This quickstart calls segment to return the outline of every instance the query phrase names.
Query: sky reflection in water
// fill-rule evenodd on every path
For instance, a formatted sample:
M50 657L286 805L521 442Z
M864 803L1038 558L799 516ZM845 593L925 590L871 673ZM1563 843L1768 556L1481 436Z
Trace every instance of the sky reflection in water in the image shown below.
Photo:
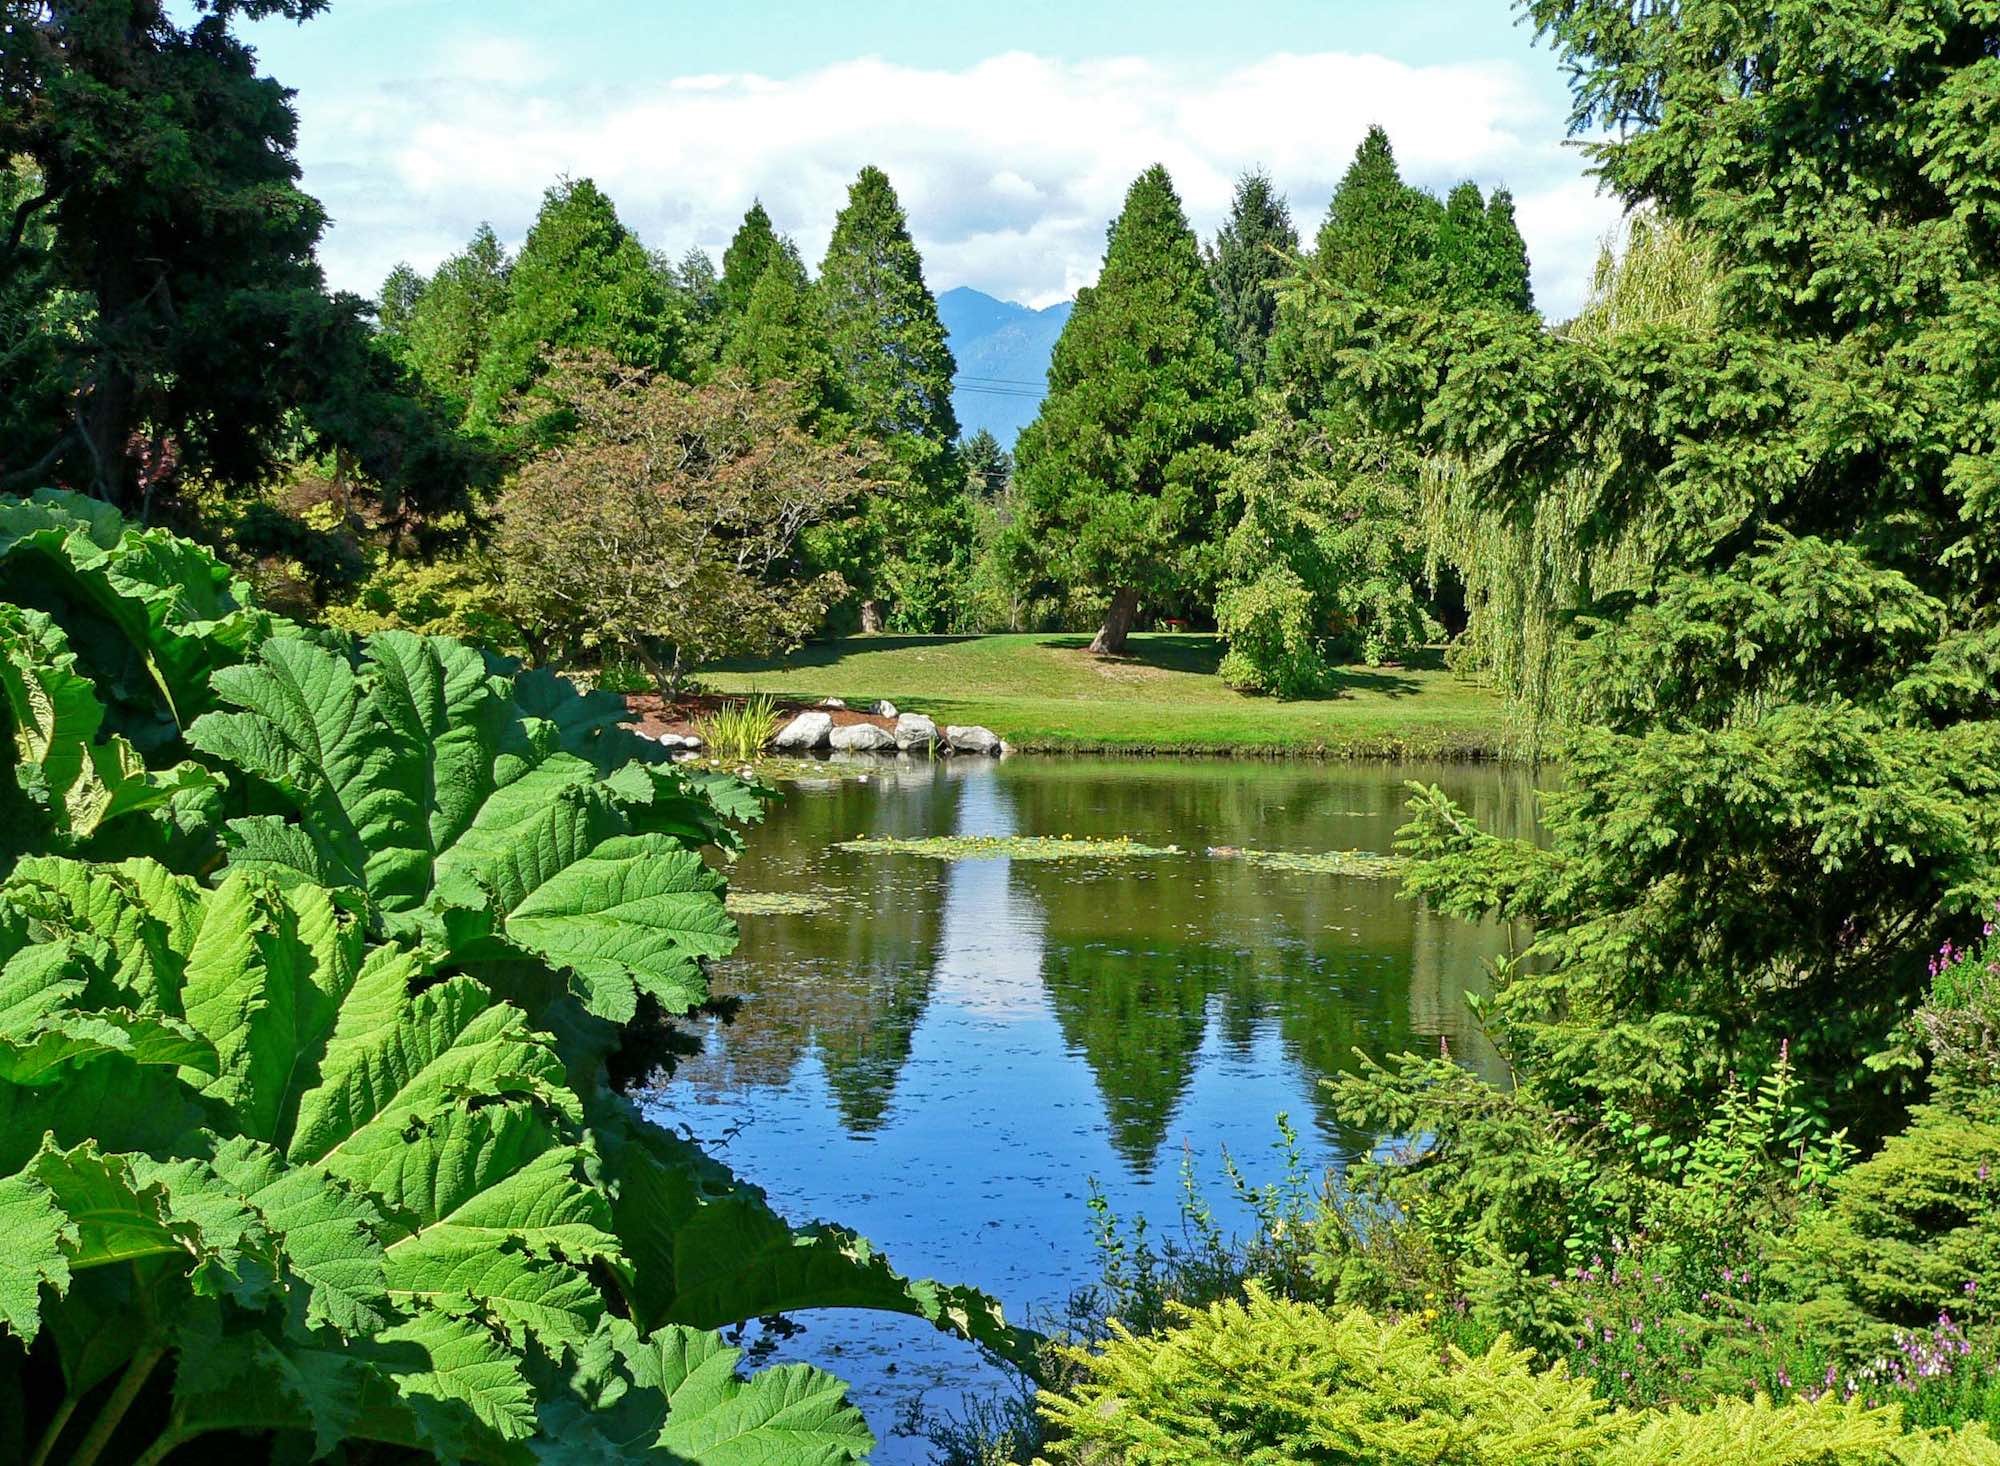
M685 1126L798 1221L819 1216L858 1228L910 1274L978 1284L1001 1297L1012 1318L1055 1304L1094 1274L1085 1200L1094 1177L1116 1212L1174 1226L1184 1153L1220 1200L1224 1145L1256 1183L1274 1172L1275 1115L1290 1112L1315 1167L1338 1163L1370 1140L1342 1126L1318 1081L1366 1053L1435 1048L1441 1035L1464 1062L1493 1069L1463 1004L1508 933L1442 919L1397 898L1398 882L1264 869L1206 853L1211 848L1392 851L1410 778L1437 783L1496 833L1530 832L1533 782L1524 771L1455 765L1049 760L891 764L869 780L794 785L732 873L736 890L828 897L813 914L745 915L740 952L715 970L715 989L744 1001L652 1100L655 1118ZM891 1464L928 1458L917 1441L889 1438L898 1405L915 1393L945 1408L1005 1383L974 1351L914 1321L820 1311L773 1356L821 1363L851 1381ZM836 851L834 842L861 835L1124 835L1186 855L1114 862L937 861Z

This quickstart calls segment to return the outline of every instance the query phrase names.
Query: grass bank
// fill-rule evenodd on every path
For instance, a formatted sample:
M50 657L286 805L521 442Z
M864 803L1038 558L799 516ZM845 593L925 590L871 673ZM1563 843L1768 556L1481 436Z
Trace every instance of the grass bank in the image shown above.
M1504 709L1497 695L1455 679L1440 667L1342 668L1335 687L1323 698L1286 702L1233 692L1216 674L1223 648L1213 634L1161 633L1134 635L1127 658L1092 657L1084 635L868 636L809 646L783 660L736 663L701 676L716 691L817 699L831 695L859 705L883 698L946 723L985 725L1018 750L1044 752L1245 754L1271 756L1474 758L1499 755Z

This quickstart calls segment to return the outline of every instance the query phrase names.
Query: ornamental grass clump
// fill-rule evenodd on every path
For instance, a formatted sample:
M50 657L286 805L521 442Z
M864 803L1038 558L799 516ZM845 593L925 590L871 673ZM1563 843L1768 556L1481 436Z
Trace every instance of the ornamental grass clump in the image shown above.
M779 719L774 700L769 694L756 694L739 703L727 704L695 721L695 731L712 754L733 761L748 761L759 758L778 729Z

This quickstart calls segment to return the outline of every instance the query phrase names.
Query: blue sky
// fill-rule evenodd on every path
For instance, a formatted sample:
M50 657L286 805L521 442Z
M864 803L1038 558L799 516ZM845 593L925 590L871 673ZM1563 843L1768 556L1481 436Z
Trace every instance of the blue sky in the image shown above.
M486 219L511 243L524 235L543 188L563 173L596 177L648 244L675 254L693 245L718 255L744 208L758 195L815 261L855 169L874 161L897 182L936 289L964 283L1036 305L1063 298L1094 277L1105 225L1131 177L1155 159L1168 163L1199 231L1209 234L1226 210L1231 180L1251 164L1270 168L1308 234L1367 123L1387 125L1409 178L1443 190L1463 178L1515 190L1544 310L1559 317L1576 308L1599 240L1618 218L1563 139L1568 97L1559 64L1501 0L1241 0L1237 2L914 4L887 0L690 4L677 0L335 0L328 13L302 27L270 22L249 29L267 71L298 90L305 179L336 220L321 251L333 284L368 292L398 259L428 270Z

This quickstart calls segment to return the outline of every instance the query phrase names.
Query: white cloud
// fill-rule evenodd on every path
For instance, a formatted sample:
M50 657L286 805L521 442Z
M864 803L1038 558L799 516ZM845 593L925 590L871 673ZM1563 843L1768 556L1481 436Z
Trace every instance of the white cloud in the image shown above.
M334 284L369 293L399 258L429 269L485 219L513 242L524 234L545 187L562 173L596 178L649 245L676 255L695 244L718 256L754 195L816 261L856 169L872 161L888 171L906 206L934 288L965 284L1038 305L1065 298L1096 275L1106 226L1134 174L1156 160L1169 166L1197 229L1208 236L1226 213L1234 177L1251 164L1266 167L1289 196L1302 232L1310 235L1363 130L1373 121L1388 128L1407 178L1442 191L1463 178L1514 189L1544 310L1563 315L1578 305L1599 240L1619 213L1583 176L1583 162L1563 144L1559 103L1513 62L1416 66L1362 53L1277 54L1249 66L1208 70L1122 58L1070 64L1015 52L949 72L857 58L782 81L748 74L673 77L638 93L561 86L510 42L472 42L429 62L424 75L300 97L306 180L336 218L322 254Z

